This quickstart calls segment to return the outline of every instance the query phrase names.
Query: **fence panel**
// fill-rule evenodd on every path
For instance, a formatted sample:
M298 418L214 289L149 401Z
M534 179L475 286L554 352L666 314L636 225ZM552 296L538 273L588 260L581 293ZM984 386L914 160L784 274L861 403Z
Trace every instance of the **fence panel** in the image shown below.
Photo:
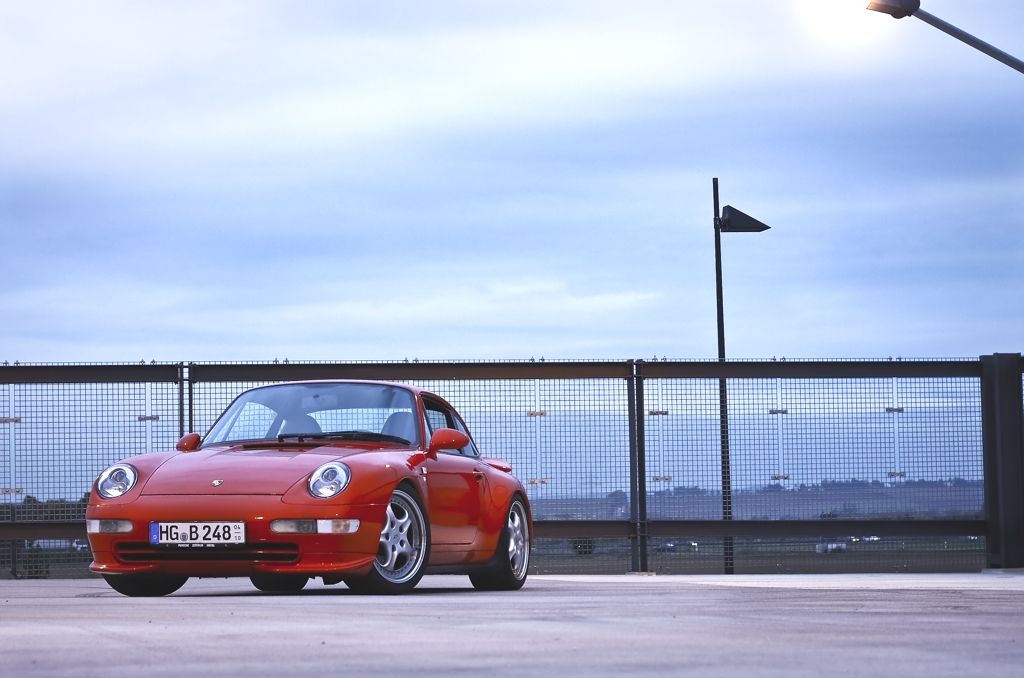
M495 382L422 382L416 383L447 399L463 415L483 454L508 459L512 464L513 472L526 488L537 520L628 520L629 462L629 437L626 383L623 379L559 380L535 380Z
M233 398L249 388L295 379L348 376L409 383L439 394L459 409L483 454L506 459L525 486L537 520L552 528L536 541L532 572L625 572L646 562L650 570L668 573L721 572L728 533L736 572L943 571L981 569L986 544L976 524L984 515L981 372L973 363L896 363L646 363L637 386L642 397L643 453L646 512L631 520L630 386L631 363L535 363L199 365L186 389L168 378L168 367L144 366L64 366L0 369L0 510L0 523L81 521L91 481L100 470L119 459L173 446L182 427L204 433ZM89 561L80 544L50 538L2 542L0 568L26 576L60 576ZM719 377L726 378L732 521L755 521L738 532L708 527L723 522L723 477ZM900 521L908 535L858 522L858 534L838 534L831 521ZM962 536L948 536L957 526L921 532L921 524L975 520ZM822 521L795 533L756 527ZM658 521L696 521L685 528Z
M71 383L9 384L5 386L11 414L3 444L5 464L4 487L22 491L4 496L16 502L14 511L6 514L3 519L19 521L61 521L84 520L85 503L92 482L101 470L121 459L152 451L172 448L178 436L178 384L116 382L112 383Z
M722 520L721 438L717 379L645 379L643 384L645 404L645 445L648 501L648 518L652 520Z

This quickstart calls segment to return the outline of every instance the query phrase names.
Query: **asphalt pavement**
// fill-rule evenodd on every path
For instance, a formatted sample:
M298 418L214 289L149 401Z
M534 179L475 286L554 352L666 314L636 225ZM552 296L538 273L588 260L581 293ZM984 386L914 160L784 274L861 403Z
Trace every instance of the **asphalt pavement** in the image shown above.
M156 600L121 597L98 579L0 581L0 672L6 676L423 676L617 676L638 675L737 676L1024 676L1024 571L991 571L978 574L938 575L532 576L521 592L483 593L472 590L466 576L427 576L414 594L388 598L354 595L342 585L327 587L311 583L301 594L260 594L244 579L193 579L174 595Z

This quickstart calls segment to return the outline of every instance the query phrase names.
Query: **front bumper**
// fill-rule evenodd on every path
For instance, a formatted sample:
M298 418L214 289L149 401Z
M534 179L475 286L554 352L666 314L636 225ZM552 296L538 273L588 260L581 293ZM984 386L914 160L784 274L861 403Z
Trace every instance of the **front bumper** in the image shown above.
M127 504L91 504L86 515L89 520L119 519L132 521L132 532L122 534L89 534L94 559L89 570L107 574L151 573L196 576L247 576L257 573L287 573L315 575L364 574L371 566L377 551L386 505L302 504L284 504L279 496L255 495L199 496L147 495ZM189 548L149 545L149 523L161 522L244 521L246 528L245 545ZM274 519L354 519L360 520L360 528L354 534L276 534L269 529Z

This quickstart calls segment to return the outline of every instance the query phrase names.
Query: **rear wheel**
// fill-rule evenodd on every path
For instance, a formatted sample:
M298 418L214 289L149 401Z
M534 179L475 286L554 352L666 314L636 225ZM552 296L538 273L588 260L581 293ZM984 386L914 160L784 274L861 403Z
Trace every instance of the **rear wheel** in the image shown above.
M422 577L429 553L429 527L418 499L414 494L404 489L396 489L390 499L380 537L378 552L370 573L364 577L345 579L346 586L359 593L392 595L411 591Z
M174 592L181 588L188 581L188 576L158 575L114 575L104 574L104 579L114 590L124 595L132 597L155 597L164 596Z
M494 568L471 574L470 579L474 587L480 590L519 590L526 581L530 555L530 543L529 524L525 507L520 498L515 498L510 506L505 527L499 540L497 555L498 563Z
M253 585L261 591L268 592L297 592L303 589L310 578L306 575L284 574L255 574L249 577Z

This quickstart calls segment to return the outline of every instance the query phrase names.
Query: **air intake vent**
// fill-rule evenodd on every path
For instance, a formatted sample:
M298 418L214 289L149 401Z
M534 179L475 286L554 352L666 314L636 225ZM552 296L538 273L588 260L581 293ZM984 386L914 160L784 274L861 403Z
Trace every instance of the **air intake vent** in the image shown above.
M194 548L158 547L144 543L117 543L114 548L116 557L125 562L224 562L228 561L275 562L292 562L298 560L299 554L298 545L293 543L279 543L249 544L239 547Z

